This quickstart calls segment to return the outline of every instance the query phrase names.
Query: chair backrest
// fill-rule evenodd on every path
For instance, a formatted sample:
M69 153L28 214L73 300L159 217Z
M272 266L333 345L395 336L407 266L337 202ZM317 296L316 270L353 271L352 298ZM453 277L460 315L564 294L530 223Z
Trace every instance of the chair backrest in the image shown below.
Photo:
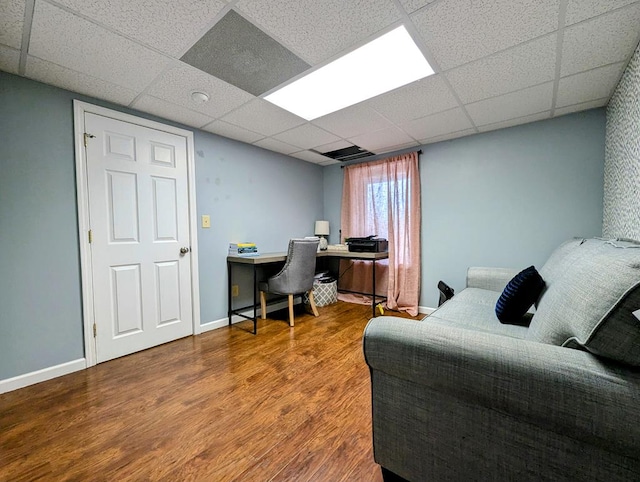
M268 280L269 291L274 293L287 294L295 294L307 292L313 288L317 252L319 241L318 239L291 239L289 243L287 259L283 268L280 272Z

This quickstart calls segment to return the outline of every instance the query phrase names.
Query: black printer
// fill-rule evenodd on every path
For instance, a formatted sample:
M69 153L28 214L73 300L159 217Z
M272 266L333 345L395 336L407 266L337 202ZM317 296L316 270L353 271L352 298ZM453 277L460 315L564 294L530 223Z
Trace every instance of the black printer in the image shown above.
M346 243L350 252L384 252L388 251L388 241L382 238L378 238L374 235L364 237L352 237L346 239Z

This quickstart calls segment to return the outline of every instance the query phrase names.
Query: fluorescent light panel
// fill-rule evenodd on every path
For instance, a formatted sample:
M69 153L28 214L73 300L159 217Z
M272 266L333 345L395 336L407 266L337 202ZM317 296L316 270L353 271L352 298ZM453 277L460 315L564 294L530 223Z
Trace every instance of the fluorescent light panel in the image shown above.
M265 97L266 100L307 120L311 120L341 109L389 91L433 74L433 70L403 25L388 33Z

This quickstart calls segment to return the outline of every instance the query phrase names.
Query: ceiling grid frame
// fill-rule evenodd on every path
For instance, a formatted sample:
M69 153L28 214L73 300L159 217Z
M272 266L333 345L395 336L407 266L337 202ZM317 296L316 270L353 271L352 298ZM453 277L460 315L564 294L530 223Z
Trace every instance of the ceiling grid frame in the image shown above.
M474 103L489 101L486 105L499 105L505 95L519 98L518 92L525 94L529 88L542 86L545 82L529 85L530 80L522 79L523 72L511 72L515 82L511 91L507 83L491 92L477 93L473 97L483 96L480 100L470 99L467 92L462 95L452 76L456 68L461 72L481 72L494 63L508 69L510 56L515 61L524 51L532 51L544 35L555 35L556 40L554 73L548 118L590 108L605 106L640 40L640 25L629 25L614 29L614 19L628 12L633 15L640 15L640 0L623 0L616 2L561 0L545 0L545 7L529 6L516 8L531 8L540 15L549 15L551 5L558 5L554 28L545 34L534 35L549 28L550 16L532 19L542 23L522 34L512 34L511 39L526 38L526 40L500 48L485 55L465 54L469 60L444 69L440 62L437 43L432 44L416 22L415 18L426 18L433 13L441 13L448 3L454 4L470 19L477 9L497 15L494 22L508 22L510 3L505 0L376 0L374 13L351 5L345 12L348 19L362 19L363 25L348 38L358 38L356 42L337 39L332 45L342 47L326 58L321 53L328 51L325 47L309 57L303 48L298 48L296 37L285 38L272 29L266 28L258 20L263 9L274 8L268 15L289 15L293 10L287 7L289 0L271 2L244 0L219 0L208 10L211 14L198 19L198 30L186 32L178 53L171 55L144 40L158 38L153 35L134 38L126 33L138 21L153 22L153 18L136 17L136 8L143 5L144 0L105 0L104 5L95 0L93 13L82 10L82 3L74 0L7 0L11 12L24 8L23 19L10 18L16 36L21 21L20 49L0 43L0 70L4 70L70 90L77 88L79 93L114 102L136 109L159 112L170 121L179 122L187 117L184 109L193 112L190 126L212 132L216 129L232 138L247 139L249 144L271 146L277 151L283 138L307 146L312 141L303 137L298 140L286 134L289 130L303 135L316 129L327 132L327 136L318 134L317 139L327 145L339 143L351 143L350 139L365 137L375 138L377 132L388 135L390 144L376 143L375 155L379 155L396 148L400 139L412 139L416 145L488 131L486 130L535 121L546 116L546 112L528 112L524 103L521 110L512 106L489 116L484 115L481 124L476 123L470 109L475 110ZM256 97L248 93L248 101L239 105L242 96L231 110L216 116L202 114L208 110L192 106L175 97L156 98L152 94L176 66L186 65L178 59L231 10L236 12L312 67L295 77L300 77L357 48L400 25L404 25L433 68L438 81L424 86L444 85L455 101L456 109L460 110L472 127L459 129L465 124L449 123L446 128L457 129L441 134L442 127L428 132L415 131L413 135L403 129L421 119L427 127L429 117L442 115L445 111L434 112L434 107L426 105L414 108L409 119L396 114L389 117L372 98L345 109L345 115L331 115L309 122L287 113L271 109L264 110L257 104L266 93ZM44 51L43 56L34 55L36 46L31 42L41 25L33 22L39 4L45 4L65 12L69 16L69 22L83 21L95 26L86 31L102 31L108 42L100 48L109 49L116 45L134 45L153 53L146 61L163 58L166 63L156 72L142 72L137 83L112 76L107 78L87 64L78 71L61 56L58 63ZM584 55L578 60L564 57L573 55L572 50L567 50L566 34L569 28L574 40L577 35L589 35L591 49L597 49L601 41L607 44L608 51L615 52L615 59L603 64L604 55ZM306 11L298 6L296 15L306 16L302 25L308 25L306 46L314 46L313 40L333 33L317 31L318 26L341 29L342 21L335 26L313 20L311 14L323 8L336 9L345 6L336 0L328 0L322 6ZM120 28L112 22L113 27L98 20L110 8L116 8L121 16L123 7L132 12L132 19ZM335 162L311 151L319 144L288 155L322 165L329 165ZM196 0L156 0L171 3L171 12L196 12L198 7ZM82 50L77 38L68 38L65 45L69 50L68 55L78 54L91 55L91 50ZM428 92L414 87L420 80L394 90L392 98L403 98L404 92ZM350 118L363 121L364 132L354 135L344 122ZM491 45L499 47L506 44L500 40L502 33L491 31ZM250 111L261 117L267 112L274 113L260 119L266 125L262 126L257 122L244 123L251 116ZM133 87L134 91L126 94L111 96L110 92ZM578 86L580 90L567 97L566 90L569 85ZM50 26L47 35L64 36L67 32L56 32L54 27ZM327 12L330 19L340 18L335 10ZM570 73L562 66L568 62L574 62ZM187 78L184 89L190 92L194 90ZM540 109L543 104L533 102L530 109ZM292 78L271 90L275 90L296 79ZM62 39L51 37L52 41L62 46ZM587 89L588 82L595 82L599 84ZM160 11L158 5L153 5L150 11ZM249 13L241 8L250 3ZM593 30L600 25L605 26L603 31ZM320 52L323 61L314 62ZM216 92L208 92L214 102ZM76 81L71 78L74 72L78 72ZM175 46L181 42L179 38L173 40ZM519 88L516 81L528 86ZM110 39L123 39L112 44ZM526 26L526 20L517 19L521 23ZM335 35L345 33L336 29ZM488 120L497 121L481 125ZM411 97L405 97L407 102L411 102ZM633 42L634 49L627 48ZM488 73L484 79L492 79ZM65 3L76 7L70 9ZM257 127L264 133L256 132ZM416 135L426 133L426 137ZM219 112L215 109L208 112Z

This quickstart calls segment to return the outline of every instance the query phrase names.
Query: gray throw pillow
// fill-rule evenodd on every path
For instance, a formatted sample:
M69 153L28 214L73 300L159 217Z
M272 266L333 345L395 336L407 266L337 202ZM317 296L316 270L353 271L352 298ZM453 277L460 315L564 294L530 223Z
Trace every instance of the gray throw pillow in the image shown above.
M640 243L591 239L572 249L569 262L560 261L562 270L555 269L550 283L547 278L547 288L540 299L529 329L528 338L540 342L587 350L597 355L635 366L640 366L640 322L631 313L640 307Z

